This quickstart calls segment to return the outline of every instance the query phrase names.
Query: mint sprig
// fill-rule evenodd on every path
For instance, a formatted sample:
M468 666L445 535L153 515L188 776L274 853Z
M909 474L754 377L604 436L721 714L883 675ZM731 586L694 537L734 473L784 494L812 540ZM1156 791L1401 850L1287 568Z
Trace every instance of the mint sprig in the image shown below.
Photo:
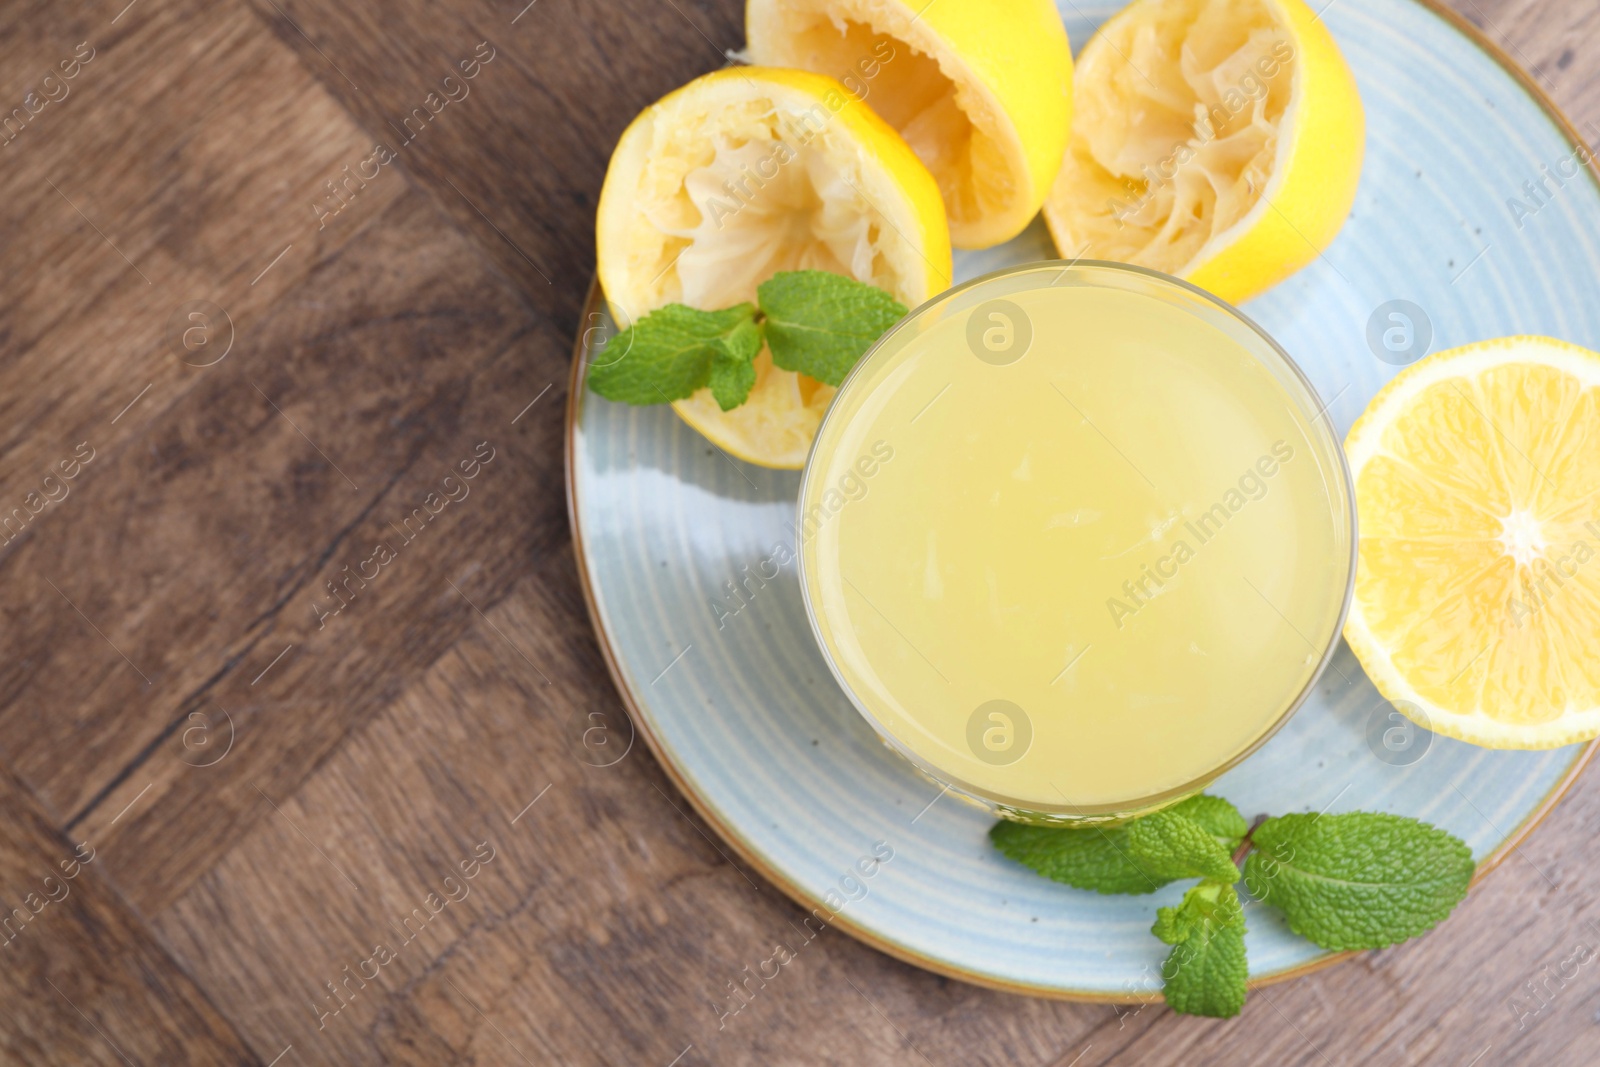
M746 402L757 377L753 362L765 344L776 366L837 386L870 346L906 314L906 308L883 290L832 272L810 270L778 273L757 287L759 305L745 303L719 310L699 310L675 302L649 313L610 340L589 367L588 386L606 399L637 405L659 404L686 398L707 386L724 412Z
M1255 900L1281 910L1293 931L1323 948L1343 950L1385 947L1424 933L1446 918L1465 895L1475 869L1469 846L1440 828L1398 815L1356 812L1336 815L1297 814L1261 819L1251 829L1235 807L1222 798L1202 794L1154 814L1112 826L1044 827L1001 821L990 829L991 842L1006 856L1053 880L1101 893L1139 895L1184 879L1199 879L1176 907L1160 907L1151 933L1173 947L1162 970L1165 1000L1178 1013L1230 1018L1241 1009L1246 996L1245 908L1234 885L1241 880Z

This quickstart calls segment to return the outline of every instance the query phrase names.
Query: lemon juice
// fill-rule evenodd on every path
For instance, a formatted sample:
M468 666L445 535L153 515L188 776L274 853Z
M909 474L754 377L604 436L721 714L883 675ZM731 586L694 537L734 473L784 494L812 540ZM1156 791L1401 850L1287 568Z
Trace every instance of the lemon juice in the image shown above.
M1341 452L1313 391L1271 340L1222 302L1161 274L1109 264L1042 264L997 274L951 291L913 314L881 341L846 380L819 433L802 486L798 530L805 601L824 652L846 693L887 742L940 782L1006 815L1045 819L1102 818L1145 811L1193 793L1264 741L1304 697L1332 652L1347 607L1352 574L1353 510Z

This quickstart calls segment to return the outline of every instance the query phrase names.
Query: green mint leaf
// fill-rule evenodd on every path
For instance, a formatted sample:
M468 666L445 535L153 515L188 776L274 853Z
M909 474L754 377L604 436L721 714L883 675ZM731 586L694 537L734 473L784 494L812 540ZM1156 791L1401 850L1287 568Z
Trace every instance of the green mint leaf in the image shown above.
M752 362L763 346L763 328L751 318L738 323L731 331L713 341L713 353L708 380L708 384L721 409L727 411L744 404L757 377Z
M1475 869L1469 846L1443 830L1413 819L1388 814L1350 813L1327 816L1297 814L1266 820L1253 834L1254 851L1245 863L1245 886L1259 899L1282 910L1293 931L1325 949L1338 950L1382 948L1424 933L1448 916L1465 895Z
M1160 907L1152 932L1162 941L1174 946L1162 968L1165 1001L1176 1013L1223 1018L1237 1015L1245 1000L1248 969L1244 939L1245 921L1240 900L1232 885L1204 881L1187 892L1178 907Z
M1228 800L1202 793L1180 803L1170 809L1173 813L1185 815L1197 823L1215 838L1230 856L1239 846L1248 831L1248 821Z
M588 386L606 399L639 405L663 403L688 397L709 383L714 356L720 351L734 353L743 341L729 341L730 337L754 326L755 306L747 303L717 311L700 311L681 304L669 304L650 313L610 340L589 368Z
M1231 859L1229 850L1201 824L1175 808L1155 813L1132 822L1127 829L1127 845L1130 858L1137 867L1156 878L1170 880L1198 877L1230 885L1241 877Z
M1001 853L1046 877L1078 888L1106 894L1138 895L1153 892L1171 880L1154 876L1140 869L1129 854L1127 826L1069 828L1028 825L1004 820L991 827L990 840Z
M829 385L838 386L868 348L908 313L906 308L883 290L832 272L809 270L777 273L758 287L758 297L766 322L766 339L777 367L806 374Z

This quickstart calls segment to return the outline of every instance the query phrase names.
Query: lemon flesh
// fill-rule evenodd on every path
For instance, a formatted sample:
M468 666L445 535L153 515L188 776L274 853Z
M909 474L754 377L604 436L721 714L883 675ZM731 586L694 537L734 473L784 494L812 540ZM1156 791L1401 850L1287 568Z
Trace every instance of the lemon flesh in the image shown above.
M943 208L933 178L897 133L832 78L801 71L735 67L703 76L648 107L623 134L608 168L597 217L598 273L614 317L623 327L668 302L715 310L755 299L758 284L780 271L810 269L833 271L881 287L910 308L950 285L951 252ZM745 405L724 413L706 388L673 405L678 414L718 446L751 463L794 470L801 467L834 388L774 366L765 350L756 359L757 380Z
M1544 337L1511 337L1439 353L1407 369L1380 392L1347 437L1361 532L1356 590L1344 635L1381 693L1412 718L1436 732L1491 748L1550 748L1600 735L1600 658L1593 645L1600 628L1600 354Z
M1044 211L1059 252L1066 258L1081 256L1138 264L1185 278L1235 304L1258 294L1308 264L1332 243L1354 203L1364 152L1364 113L1353 77L1328 31L1301 0L1137 0L1105 24L1084 49L1077 66L1073 123L1067 155Z
M746 18L749 54L756 63L810 70L836 77L899 132L935 176L947 208L952 241L960 248L986 248L1017 235L1037 213L1061 165L1072 107L1072 59L1067 35L1052 0L757 0L747 0Z

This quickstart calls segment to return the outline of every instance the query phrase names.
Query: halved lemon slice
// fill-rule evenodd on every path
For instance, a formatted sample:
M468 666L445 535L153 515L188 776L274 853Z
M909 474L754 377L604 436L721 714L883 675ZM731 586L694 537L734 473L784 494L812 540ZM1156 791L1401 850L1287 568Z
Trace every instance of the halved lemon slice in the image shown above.
M1075 81L1075 109L1067 157L1043 210L1060 254L1127 262L1174 274L1237 304L1258 294L1308 264L1330 245L1349 214L1357 189L1365 145L1364 113L1353 77L1326 27L1301 0L1137 0L1105 24L1080 54Z
M1438 353L1405 370L1380 392L1347 437L1346 449L1354 477L1361 537L1356 591L1344 635L1379 690L1402 711L1436 732L1491 748L1550 748L1600 735L1600 505L1600 353L1543 337L1511 337Z
M703 76L646 108L624 132L610 162L597 211L597 269L613 315L622 326L669 302L712 311L756 299L756 287L779 270L821 269L846 275L886 290L908 307L915 307L951 284L951 251L943 206L931 175L896 132L832 78L800 71L736 66ZM765 350L756 359L757 380L745 404L724 413L707 388L673 405L681 417L720 447L746 461L770 467L799 469L835 389L802 375L776 368Z
M960 248L986 248L1017 235L1037 213L1061 164L1071 112L1072 60L1067 36L1053 0L763 0L748 0L746 15L749 54L756 63L812 70L838 78L898 130L936 177L945 200L953 243Z

